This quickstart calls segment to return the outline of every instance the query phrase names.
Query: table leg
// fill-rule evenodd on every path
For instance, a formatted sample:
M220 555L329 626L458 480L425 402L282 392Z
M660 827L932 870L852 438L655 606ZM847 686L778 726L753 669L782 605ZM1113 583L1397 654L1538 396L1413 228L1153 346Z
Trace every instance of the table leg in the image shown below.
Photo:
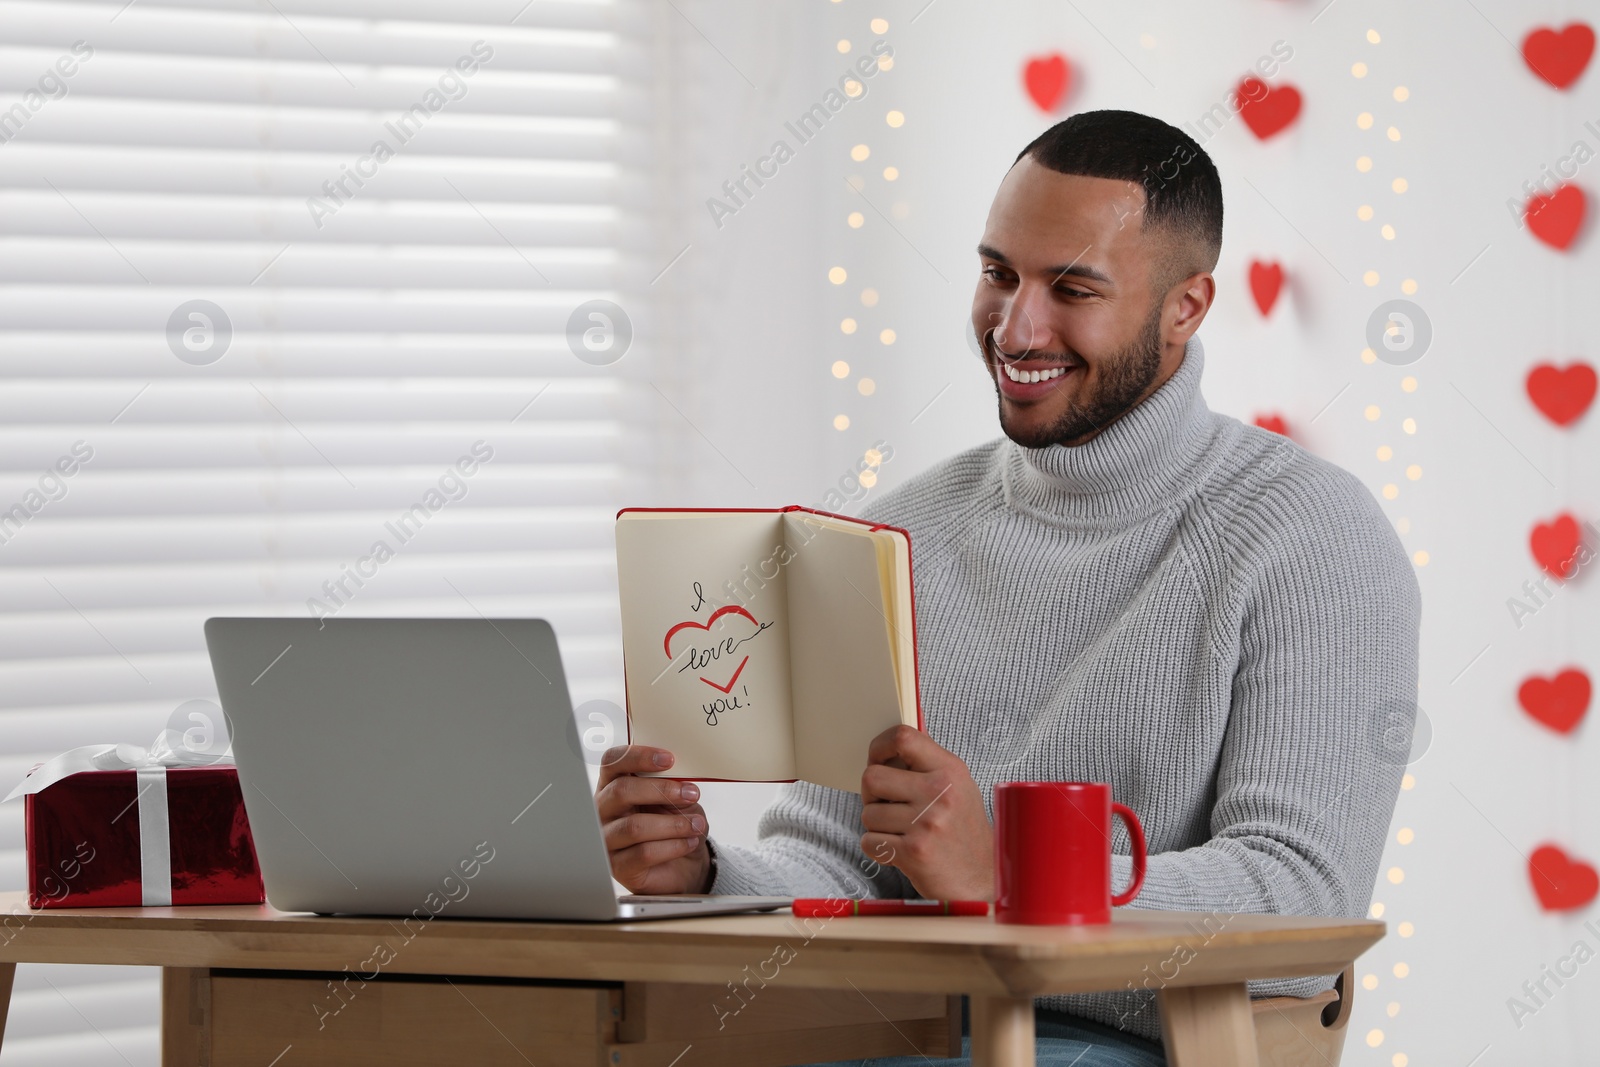
M204 968L182 968L168 967L162 969L161 1058L162 1067L204 1067L211 1062L210 993L210 972Z
M1035 1067L1035 1049L1034 1005L1031 997L994 997L974 995L970 998L972 1067Z
M3 1044L4 1032L12 990L16 964L12 963L0 963L0 1044Z
M1246 985L1242 982L1207 986L1161 988L1158 994L1164 1043L1170 1067L1258 1067L1258 1058L1253 1016Z

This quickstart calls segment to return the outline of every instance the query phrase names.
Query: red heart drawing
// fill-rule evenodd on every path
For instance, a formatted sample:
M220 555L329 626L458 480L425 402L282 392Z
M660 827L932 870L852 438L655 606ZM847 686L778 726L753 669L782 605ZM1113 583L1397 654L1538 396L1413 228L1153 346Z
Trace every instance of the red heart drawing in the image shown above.
M1529 876L1542 908L1548 911L1571 910L1588 905L1600 891L1600 877L1592 865L1569 857L1560 847L1546 844L1535 849L1529 859Z
M1240 100L1239 114L1258 139L1264 140L1289 126L1299 114L1302 103L1301 93L1294 87L1288 84L1273 89L1254 76L1242 80L1237 89Z
M1581 22L1573 22L1558 32L1548 27L1538 27L1525 37L1522 47L1522 54L1529 68L1539 77L1558 89L1566 89L1583 73L1593 53L1595 45L1595 34L1590 26Z
M1262 414L1254 417L1254 425L1271 432L1285 436L1289 436L1288 426L1284 418L1277 414Z
M1570 733L1584 717L1591 699L1592 687L1588 675L1581 669L1569 668L1548 679L1537 675L1525 679L1518 689L1518 702L1530 717L1559 733Z
M1571 514L1563 513L1549 523L1537 523L1530 534L1530 548L1535 559L1545 571L1556 577L1564 579L1569 577L1576 571L1576 558L1580 543L1579 525Z
M1269 263L1253 259L1249 266L1249 285L1256 304L1263 318L1268 316L1280 293L1284 278L1284 273L1280 264L1276 262Z
M664 639L664 650L670 662L673 657L670 645L672 638L680 631L687 628L696 628L709 631L714 623L721 617L728 614L734 614L744 617L757 627L759 632L760 625L749 611L738 605L727 605L713 611L704 623L692 620L687 620L673 625L667 632ZM747 654L741 661L726 685L721 685L702 676L699 680L724 693L729 693L749 659Z
M1593 367L1583 362L1575 362L1563 369L1550 364L1541 364L1534 367L1526 379L1526 390L1534 405L1548 418L1558 426L1567 426L1583 415L1595 398L1597 387L1597 376Z
M1524 216L1526 224L1537 239L1559 250L1564 250L1571 244L1582 224L1586 213L1586 195L1578 187L1563 183L1551 195L1536 194L1528 200Z
M1045 113L1051 113L1064 96L1070 81L1070 68L1064 56L1057 53L1029 60L1025 65L1023 79L1027 93L1036 105Z

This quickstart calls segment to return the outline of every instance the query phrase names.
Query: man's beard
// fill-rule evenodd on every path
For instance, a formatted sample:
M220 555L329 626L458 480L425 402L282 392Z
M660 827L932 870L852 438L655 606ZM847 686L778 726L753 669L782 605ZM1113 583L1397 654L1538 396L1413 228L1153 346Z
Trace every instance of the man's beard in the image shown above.
M1098 361L1101 376L1100 385L1092 395L1075 399L1053 424L1040 431L1022 431L1006 424L1004 399L999 401L1002 430L1017 444L1033 449L1071 442L1102 429L1136 405L1159 374L1162 347L1160 334L1161 304L1156 302L1138 337L1124 349ZM1059 359L1061 354L1046 353L1044 358ZM994 385L1000 398L999 385L997 380ZM1000 374L1003 370L996 368L993 373Z

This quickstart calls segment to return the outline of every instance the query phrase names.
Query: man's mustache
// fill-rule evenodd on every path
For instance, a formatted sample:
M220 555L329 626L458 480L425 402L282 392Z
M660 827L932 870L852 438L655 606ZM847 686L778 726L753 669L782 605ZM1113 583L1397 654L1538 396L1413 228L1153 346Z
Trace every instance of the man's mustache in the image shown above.
M1028 349L1016 354L1004 352L994 340L991 330L984 340L983 349L994 357L1013 364L1027 360L1045 363L1055 366L1077 367L1086 365L1087 361L1072 352L1052 352Z

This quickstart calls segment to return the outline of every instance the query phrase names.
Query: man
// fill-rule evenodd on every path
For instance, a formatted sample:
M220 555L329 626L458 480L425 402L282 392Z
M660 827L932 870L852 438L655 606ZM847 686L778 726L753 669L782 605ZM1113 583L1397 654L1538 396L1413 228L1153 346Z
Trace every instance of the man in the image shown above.
M1149 873L1133 907L1359 917L1366 913L1406 759L1415 711L1420 591L1403 549L1369 492L1352 476L1278 436L1209 411L1199 391L1204 353L1195 334L1212 303L1222 230L1221 185L1209 157L1183 132L1138 113L1103 111L1071 116L1026 147L1000 185L984 229L972 319L997 396L1003 438L952 457L881 497L864 517L904 527L912 534L924 732L891 729L869 747L859 796L801 782L786 787L762 819L757 847L710 846L696 786L632 776L670 763L670 753L631 748L605 771L597 798L617 878L635 891L993 899L992 786L1008 780L1099 780L1141 817L1149 841ZM1040 999L1040 1033L1113 1046L1087 1062L1160 1063L1157 977L1123 991ZM1250 983L1253 995L1308 995L1332 986L1328 976ZM1114 833L1113 885L1129 884L1129 843L1120 825Z

